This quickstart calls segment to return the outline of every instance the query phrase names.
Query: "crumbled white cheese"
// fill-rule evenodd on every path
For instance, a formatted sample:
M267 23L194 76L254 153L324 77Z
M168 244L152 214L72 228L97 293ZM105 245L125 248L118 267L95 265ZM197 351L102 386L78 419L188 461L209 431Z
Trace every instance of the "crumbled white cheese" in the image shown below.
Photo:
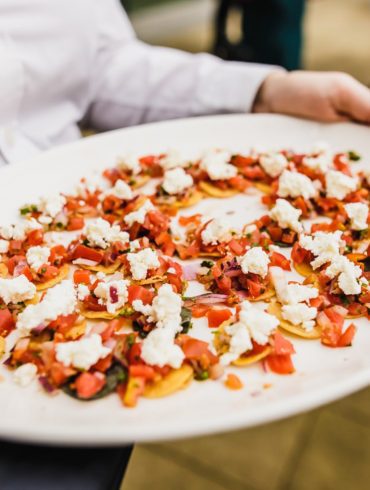
M193 185L193 180L192 176L186 173L183 168L178 167L173 169L165 171L164 178L162 185L163 189L169 194L180 194Z
M146 305L141 301L143 300L135 300L132 302L132 306L136 312L140 313L148 317L149 317L153 314L153 310L152 306L148 304Z
M80 230L76 230L78 231L71 232L67 232L65 231L61 232L57 232L53 231L45 233L44 240L45 238L45 243L50 247L52 247L56 245L62 245L66 248L69 248L68 247L72 241L76 239L80 234Z
M201 233L202 242L206 245L217 245L218 243L227 242L231 240L232 236L232 231L230 228L229 224L225 222L225 220L218 219L214 219L208 223Z
M271 218L276 221L281 228L288 228L298 233L303 230L302 224L299 222L299 218L302 213L302 210L296 208L290 204L287 200L283 199L277 199L275 206L272 209L270 213Z
M64 280L59 284L52 288L48 289L41 303L28 305L18 316L16 325L18 330L22 333L27 335L31 330L41 325L47 325L61 315L69 315L73 313L76 307L77 301L76 294L73 282L70 280Z
M369 208L368 204L358 202L354 203L350 203L344 205L345 210L350 220L352 230L364 230L368 228L368 222Z
M157 296L153 299L152 306L150 313L150 317L148 320L156 323L157 327L166 329L176 333L181 331L181 317L182 301L181 296L174 292L170 284L164 284L159 288ZM145 315L149 310L147 308Z
M253 345L251 339L250 334L248 329L244 323L239 321L239 322L230 325L225 327L225 332L230 336L229 347L228 351L221 356L220 360L223 365L227 365L236 360L243 354L252 349Z
M270 267L270 273L276 292L277 297L280 302L286 304L296 304L302 302L307 302L311 299L317 298L319 295L319 290L314 287L296 283L288 283L286 275L282 269L278 267Z
M29 219L25 219L14 225L6 225L0 228L0 236L7 240L24 240L27 234L32 231L38 229L42 229L42 225L33 218Z
M223 151L211 150L204 155L201 160L200 167L203 170L207 173L211 180L228 180L237 175L237 169L233 164L227 163L231 160L231 155L228 151Z
M295 198L301 196L306 199L309 199L315 197L317 193L317 191L312 181L305 175L297 172L293 172L288 170L284 170L279 179L278 195L281 197L290 197Z
M50 251L50 247L40 246L34 246L29 248L26 254L26 258L28 263L33 271L38 272L41 266L49 264Z
M304 249L311 251L316 258L311 262L311 266L315 269L332 260L332 259L340 254L340 250L346 243L341 239L342 235L341 231L337 230L337 231L328 233L319 231L314 233L312 236L306 235L301 235L299 242Z
M244 228L243 233L246 235L252 234L253 232L257 230L257 226L254 224L249 224Z
M282 153L276 152L272 152L260 156L259 162L261 166L267 174L273 178L278 177L284 170L288 165L288 161L286 157Z
M129 247L131 252L134 252L142 248L142 246L139 239L138 239L131 241Z
M173 168L181 167L185 167L189 164L188 160L183 157L178 150L172 149L171 149L167 151L165 155L160 158L159 163L162 168L166 170L175 169Z
M107 221L101 218L97 218L97 219L88 223L86 227L84 232L89 246L94 247L98 247L104 249L108 248L112 243L116 242L120 242L125 243L129 242L129 236L127 232L123 232L118 225L112 225Z
M98 283L94 290L94 294L99 298L98 300L99 304L104 305L109 313L114 314L124 306L127 301L128 297L128 291L129 281L120 279L116 280L108 278Z
M4 239L0 239L0 254L6 254L9 250L9 241Z
M97 173L91 173L86 177L80 180L75 189L76 194L82 197L86 197L87 192L92 194L98 191L107 187L107 182L103 179L101 174L96 172ZM86 202L82 201L81 203L82 207Z
M171 236L174 243L179 244L186 245L187 241L187 234L186 227L184 227L179 224L177 219L172 219L170 225Z
M318 172L326 173L331 166L332 162L332 156L326 153L320 153L320 154L313 156L305 156L303 159L303 164L307 167L315 171L320 171Z
M268 267L270 260L267 253L263 251L262 247L253 247L248 250L245 254L237 259L239 263L244 274L252 273L257 274L264 278L268 273Z
M146 278L149 269L154 269L159 268L160 264L157 253L153 249L149 248L145 248L135 253L127 253L127 259L130 265L131 272L133 279L138 280L142 280Z
M131 188L124 180L120 179L118 179L113 187L107 190L101 195L100 199L102 199L107 196L114 196L120 199L125 200L131 200L133 197L133 193Z
M147 213L155 209L152 203L148 198L141 206L140 208L126 215L124 219L125 223L129 226L131 226L136 222L140 224L143 224L145 220L146 216Z
M142 168L138 157L134 155L126 155L128 156L119 159L117 164L119 168L123 170L133 174L133 175L137 175L141 172Z
M358 185L358 179L346 175L339 171L331 170L326 173L325 179L326 185L326 196L340 200L344 199L348 193L352 192L356 190Z
M34 284L28 280L28 278L24 275L20 275L14 278L6 279L0 278L0 296L5 304L13 303L14 304L26 301L31 299L35 296L36 292L36 288Z
M52 218L55 218L63 209L66 203L66 199L63 195L55 193L55 194L41 198L39 203L37 207L42 214Z
M111 349L103 345L101 336L97 334L91 334L93 335L74 341L56 343L56 359L67 367L72 366L78 369L87 370L101 359L106 357L110 354Z
M362 269L357 265L344 256L338 255L332 259L331 264L326 268L325 273L328 277L332 279L338 275L338 284L341 290L347 295L355 295L361 293L361 284L359 283L359 279L362 274Z
M77 297L79 301L84 301L84 299L90 295L90 290L88 286L84 284L80 283L82 284L78 284L77 289Z
M231 336L229 353L224 354L221 358L221 363L227 364L238 358L243 353L252 348L251 338L260 345L264 345L268 343L269 337L279 324L279 320L273 315L269 314L253 305L246 300L241 303L241 309L239 313L239 321L232 325L225 327L225 331Z
M315 320L318 311L317 308L308 306L304 303L297 304L293 304L283 305L281 310L282 312L282 317L294 325L298 325L302 326L305 330L309 332L314 328L315 324Z
M31 363L27 363L20 366L14 371L13 376L15 383L22 387L25 387L31 384L34 379L36 379L37 373L37 368L35 364Z
M174 336L172 332L165 329L155 329L149 333L142 343L141 357L147 364L162 367L166 365L176 369L181 367L183 361L185 356L181 348L174 343Z

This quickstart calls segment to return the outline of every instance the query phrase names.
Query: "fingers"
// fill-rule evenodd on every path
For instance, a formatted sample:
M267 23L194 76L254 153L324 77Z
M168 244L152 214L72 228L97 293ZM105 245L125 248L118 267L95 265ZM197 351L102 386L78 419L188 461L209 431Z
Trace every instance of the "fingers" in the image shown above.
M370 124L370 90L350 76L345 74L336 74L336 79L334 82L336 92L333 101L335 109L339 115L345 116L361 123Z

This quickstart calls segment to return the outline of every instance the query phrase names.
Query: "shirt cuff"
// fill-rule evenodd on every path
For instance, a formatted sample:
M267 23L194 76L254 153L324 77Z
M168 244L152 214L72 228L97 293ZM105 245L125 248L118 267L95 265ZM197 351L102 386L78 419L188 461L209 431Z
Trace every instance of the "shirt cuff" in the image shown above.
M205 113L238 113L251 112L255 98L261 85L268 75L277 71L286 71L282 68L277 66L238 62L224 61L217 59L211 55L197 55L204 57L198 85L195 100L194 112Z

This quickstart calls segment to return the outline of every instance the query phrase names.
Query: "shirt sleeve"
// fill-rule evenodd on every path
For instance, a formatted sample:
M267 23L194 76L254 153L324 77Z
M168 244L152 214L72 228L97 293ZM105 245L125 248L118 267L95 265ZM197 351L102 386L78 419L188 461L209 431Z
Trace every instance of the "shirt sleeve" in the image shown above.
M137 39L125 13L116 0L105 0L97 5L98 10L99 35L97 59L92 77L93 83L93 100L89 112L89 124L98 129L105 130L159 120L191 116L227 113L250 112L257 92L261 84L268 74L281 68L272 66L235 62L226 62L208 54L192 54L169 48L150 46Z

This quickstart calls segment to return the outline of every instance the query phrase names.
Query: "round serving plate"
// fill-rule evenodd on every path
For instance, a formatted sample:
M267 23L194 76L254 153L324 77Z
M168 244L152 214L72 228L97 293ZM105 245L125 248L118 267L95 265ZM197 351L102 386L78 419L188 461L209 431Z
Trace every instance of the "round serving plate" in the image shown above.
M306 411L349 394L369 384L370 376L370 325L366 319L355 320L358 330L353 347L340 349L325 348L320 342L292 339L297 353L294 358L296 373L289 376L280 376L264 372L261 366L228 369L241 377L245 387L239 391L231 391L225 388L222 382L193 382L189 388L167 398L156 400L141 399L135 409L124 408L115 394L94 402L79 402L61 393L54 396L46 395L36 383L23 389L13 382L11 374L1 365L0 400L0 437L16 440L43 443L77 445L93 445L120 444L180 438L253 426ZM190 156L206 149L218 147L242 152L254 147L267 149L288 147L298 151L308 150L316 141L325 141L338 151L356 150L363 155L364 164L370 164L370 130L365 127L347 123L327 125L276 115L228 115L196 118L152 124L109 132L53 149L25 162L0 168L0 224L9 223L16 219L19 206L51 192L71 190L82 176L89 176L114 163L119 155L134 153L142 155L166 151L170 148ZM223 200L207 199L184 213L204 212L213 217L220 216L239 226L254 219L267 211L260 203L260 194L251 189L245 194ZM191 335L204 339L210 339L211 333L202 320L197 320Z

